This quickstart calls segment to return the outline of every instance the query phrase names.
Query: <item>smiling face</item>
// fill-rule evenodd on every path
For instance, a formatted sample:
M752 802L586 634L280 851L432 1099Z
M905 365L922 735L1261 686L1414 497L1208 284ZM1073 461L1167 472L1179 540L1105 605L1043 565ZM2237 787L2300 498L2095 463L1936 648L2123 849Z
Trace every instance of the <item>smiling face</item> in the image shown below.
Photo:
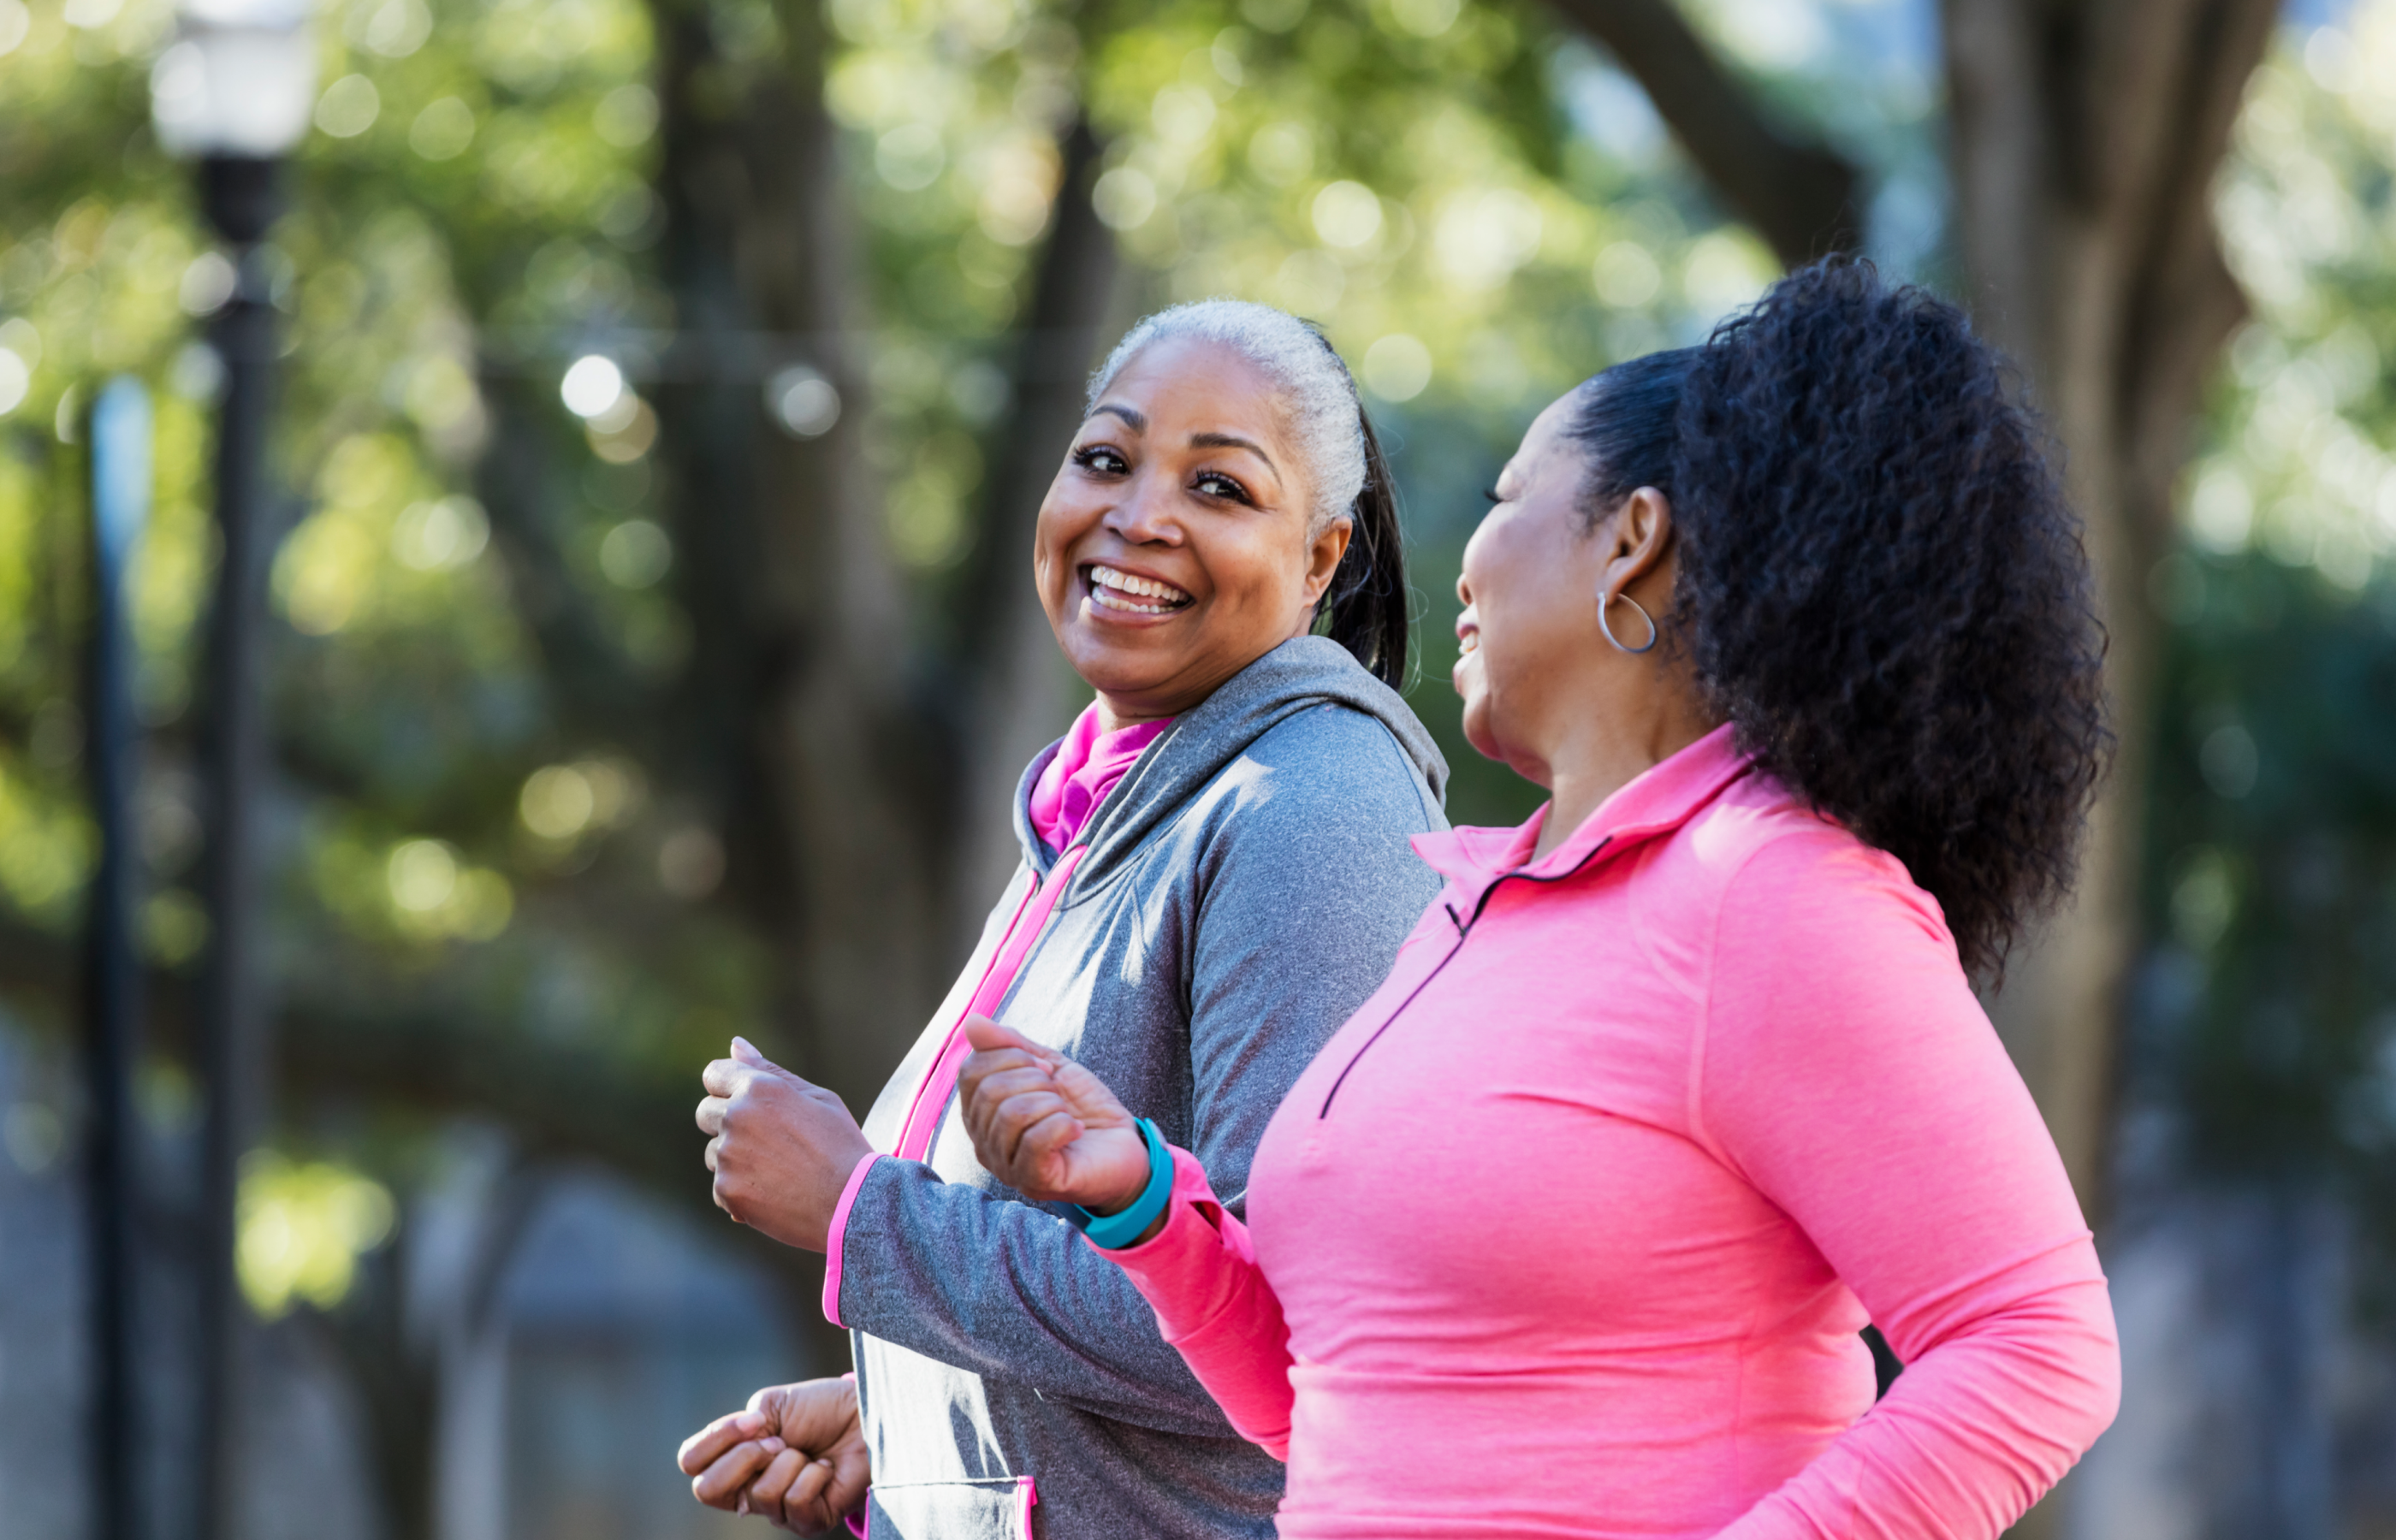
M1283 428L1271 378L1229 346L1192 338L1168 338L1146 347L1117 373L1081 429L1039 511L1034 551L1037 589L1062 649L1116 724L1170 717L1192 707L1273 646L1304 632L1346 547L1350 525L1344 518L1310 529L1314 486Z
M1543 785L1549 784L1549 726L1589 663L1603 661L1604 638L1597 626L1595 598L1604 575L1605 548L1588 534L1582 497L1586 471L1578 451L1563 436L1576 400L1569 394L1540 413L1498 479L1490 510L1467 545L1457 591L1466 605L1457 623L1461 650L1451 678L1463 701L1463 731L1475 750Z

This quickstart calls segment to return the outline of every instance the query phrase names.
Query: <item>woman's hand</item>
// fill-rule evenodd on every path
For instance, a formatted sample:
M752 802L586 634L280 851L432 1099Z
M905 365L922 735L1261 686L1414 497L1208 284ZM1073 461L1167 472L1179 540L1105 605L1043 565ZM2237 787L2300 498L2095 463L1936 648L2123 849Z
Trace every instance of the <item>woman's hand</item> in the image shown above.
M763 1516L780 1528L806 1535L831 1530L863 1502L870 1481L870 1459L861 1435L855 1385L836 1377L764 1388L753 1394L745 1411L716 1419L683 1443L676 1459L700 1504L722 1510Z
M855 1167L873 1152L839 1096L770 1063L742 1038L732 1040L732 1057L710 1062L701 1078L709 1095L698 1105L697 1125L712 1136L705 1152L706 1165L714 1174L713 1199L732 1218L786 1244L821 1253L839 1197Z
M965 1061L959 1082L964 1118L983 1166L1008 1185L1034 1201L1075 1202L1098 1214L1117 1213L1137 1200L1150 1177L1150 1159L1136 1122L1104 1084L1086 1068L985 1017L973 1016L965 1025L974 1053Z

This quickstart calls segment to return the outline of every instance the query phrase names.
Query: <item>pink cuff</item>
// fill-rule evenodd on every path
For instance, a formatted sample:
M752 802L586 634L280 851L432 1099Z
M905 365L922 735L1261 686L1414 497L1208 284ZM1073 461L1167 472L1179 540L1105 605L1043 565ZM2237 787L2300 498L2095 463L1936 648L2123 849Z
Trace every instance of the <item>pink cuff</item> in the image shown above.
M1154 1310L1163 1337L1180 1353L1240 1435L1286 1461L1293 1405L1287 1329L1280 1308L1258 1267L1245 1226L1220 1205L1196 1156L1176 1147L1174 1199L1158 1234L1129 1249L1100 1252L1119 1266Z
M823 1313L832 1325L846 1329L839 1308L845 1227L854 1202L867 1173L883 1155L877 1152L865 1157L854 1167L845 1186L830 1222L827 1234L825 1280L822 1297Z
M1154 1308L1165 1341L1176 1345L1217 1323L1230 1308L1248 1304L1258 1280L1252 1244L1243 1223L1224 1210L1196 1156L1174 1146L1175 1183L1165 1220L1156 1234L1135 1247L1099 1253L1118 1264Z
M1226 1215L1197 1156L1177 1146L1168 1146L1175 1170L1170 1201L1165 1213L1165 1222L1154 1235L1132 1246L1110 1251L1086 1241L1138 1280L1152 1276L1171 1280L1175 1269L1184 1267L1191 1251L1210 1252L1227 1244L1222 1221ZM1244 1228L1228 1241L1232 1250L1247 1261Z

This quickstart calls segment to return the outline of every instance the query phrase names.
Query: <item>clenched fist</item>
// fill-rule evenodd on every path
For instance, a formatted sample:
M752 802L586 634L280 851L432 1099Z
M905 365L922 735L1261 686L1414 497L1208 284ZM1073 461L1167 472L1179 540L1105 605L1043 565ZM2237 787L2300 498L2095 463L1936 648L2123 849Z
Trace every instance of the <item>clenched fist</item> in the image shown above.
M1074 1202L1100 1215L1120 1212L1137 1200L1150 1177L1150 1159L1136 1122L1108 1088L1086 1068L983 1016L966 1020L966 1037L976 1051L965 1060L959 1081L964 1119L983 1166L1017 1190L1036 1201Z
M698 1105L697 1125L711 1137L705 1152L715 1202L736 1220L789 1245L819 1252L825 1250L830 1222L849 1175L873 1151L839 1096L770 1063L742 1038L734 1038L731 1057L710 1062L701 1078L708 1095Z
M868 1453L861 1435L855 1386L845 1379L822 1379L759 1389L743 1411L716 1419L682 1444L677 1462L700 1503L719 1509L765 1517L778 1527L806 1535L832 1530L863 1503L870 1482Z

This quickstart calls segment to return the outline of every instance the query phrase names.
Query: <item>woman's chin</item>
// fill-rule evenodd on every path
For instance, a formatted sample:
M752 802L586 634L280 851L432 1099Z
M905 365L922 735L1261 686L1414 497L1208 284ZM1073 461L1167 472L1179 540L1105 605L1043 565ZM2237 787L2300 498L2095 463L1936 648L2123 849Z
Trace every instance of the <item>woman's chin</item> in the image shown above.
M1467 696L1462 711L1461 729L1469 746L1483 758L1507 763L1507 756L1497 735L1492 729L1484 697L1477 693Z
M1095 690L1116 697L1137 696L1167 684L1187 665L1189 647L1170 644L1176 639L1152 628L1131 629L1084 621L1070 629L1064 648L1068 660L1082 679Z

